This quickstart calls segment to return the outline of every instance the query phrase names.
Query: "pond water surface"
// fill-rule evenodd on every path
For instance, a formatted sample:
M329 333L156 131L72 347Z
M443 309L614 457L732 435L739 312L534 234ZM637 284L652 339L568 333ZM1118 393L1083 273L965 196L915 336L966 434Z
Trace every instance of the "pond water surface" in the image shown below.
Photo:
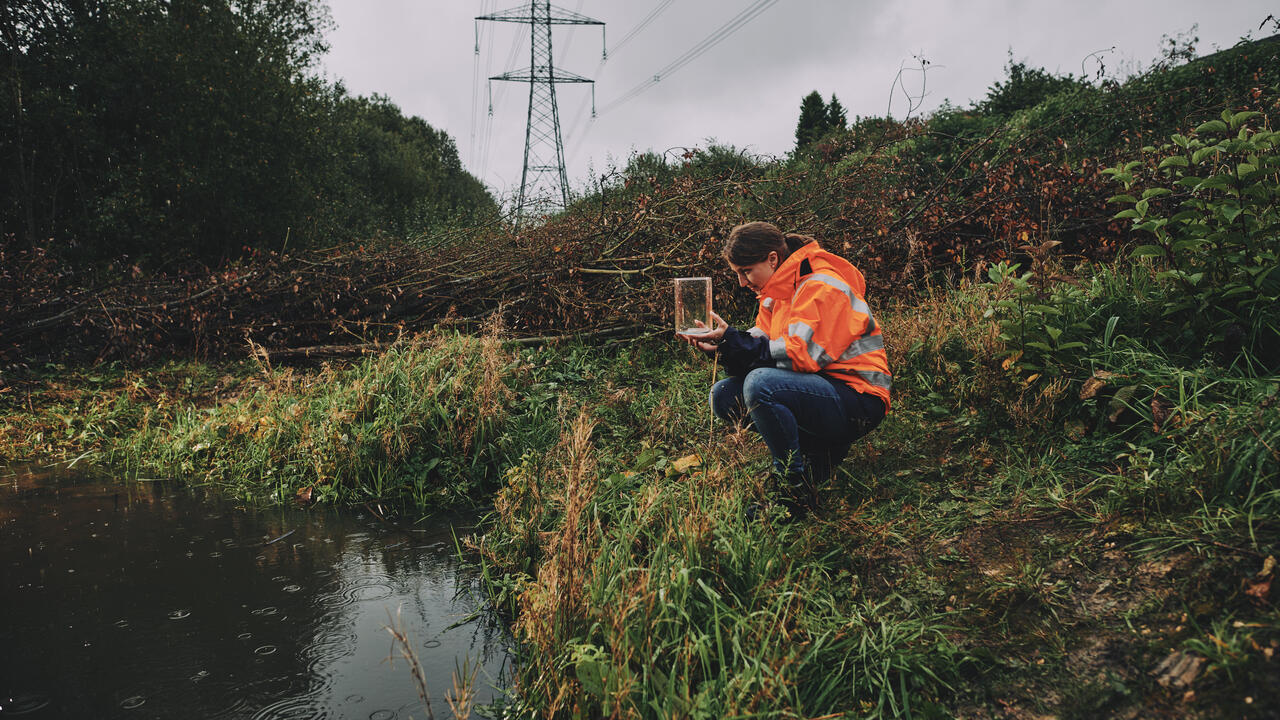
M33 469L0 469L0 718L357 718L373 720L428 717L407 666L386 628L397 624L409 636L423 667L436 719L452 717L443 696L458 665L478 664L477 703L492 701L506 658L506 641L499 624L483 612L476 572L456 558L453 535L468 532L472 517L440 517L407 531L380 520L368 509L344 511L293 508L247 509L195 489L168 483L107 481Z

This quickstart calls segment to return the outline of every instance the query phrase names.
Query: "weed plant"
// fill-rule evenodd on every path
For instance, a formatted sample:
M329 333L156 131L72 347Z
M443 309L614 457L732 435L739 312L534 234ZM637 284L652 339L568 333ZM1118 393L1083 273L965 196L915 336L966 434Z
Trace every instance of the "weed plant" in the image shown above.
M504 348L493 335L476 337L441 331L401 341L384 353L347 368L308 373L262 367L260 380L229 401L207 407L186 407L160 422L144 415L138 428L116 447L110 459L127 467L217 483L230 492L253 499L349 502L376 499L404 499L420 507L463 501L493 487L501 469L524 453L548 446L558 434L557 396L530 380L534 373L522 355Z

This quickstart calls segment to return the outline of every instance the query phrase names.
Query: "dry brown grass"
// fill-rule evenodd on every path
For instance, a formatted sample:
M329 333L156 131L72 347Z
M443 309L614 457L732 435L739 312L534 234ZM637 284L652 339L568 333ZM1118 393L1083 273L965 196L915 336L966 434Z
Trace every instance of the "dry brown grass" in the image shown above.
M562 507L563 518L558 529L544 537L544 561L538 570L535 581L526 588L521 598L521 615L516 629L543 651L550 651L566 638L562 636L562 629L573 627L586 610L583 593L590 565L598 549L599 529L587 512L596 491L597 482L591 435L596 423L583 412L564 433L555 453L561 458L552 481L558 488L559 497L552 500Z

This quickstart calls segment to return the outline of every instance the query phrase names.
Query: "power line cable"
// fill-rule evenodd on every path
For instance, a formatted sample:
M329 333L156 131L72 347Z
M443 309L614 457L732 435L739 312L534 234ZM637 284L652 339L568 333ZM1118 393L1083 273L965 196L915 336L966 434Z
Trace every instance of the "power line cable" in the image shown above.
M779 0L758 0L701 41L689 50L658 71L650 78L642 82L613 101L598 110L599 115L616 108L632 99L678 71L726 39L775 4Z
M610 50L615 53L619 50L657 18L662 12L674 2L674 0L661 0L661 2L643 19L619 41Z
M475 22L475 46L473 68L469 143L467 159L469 164L474 168L478 168L476 154L477 121L479 92L480 48L480 24ZM487 0L482 5L482 12L487 4Z
M557 53L562 57L567 56L568 50L574 37L577 26L570 25L564 35L564 40L558 47ZM579 0L574 11L574 15L581 15L581 10L586 0Z
M483 167L486 174L490 157L490 152L493 124L493 105L501 105L505 95L506 83L500 83L496 95L492 95L492 85L490 81L490 99L488 128L485 141L486 145L483 163ZM516 70L516 61L525 45L526 36L520 33L514 33L513 42L505 64L506 72L510 72Z
M650 24L666 9L676 0L661 0L646 16L614 45L611 50L615 53L635 37ZM584 97L574 114L574 119L567 133L568 137L578 139L577 130L581 125L585 115L588 98ZM595 74L598 75L605 65L608 59L607 52L601 59ZM576 146L573 154L576 154Z

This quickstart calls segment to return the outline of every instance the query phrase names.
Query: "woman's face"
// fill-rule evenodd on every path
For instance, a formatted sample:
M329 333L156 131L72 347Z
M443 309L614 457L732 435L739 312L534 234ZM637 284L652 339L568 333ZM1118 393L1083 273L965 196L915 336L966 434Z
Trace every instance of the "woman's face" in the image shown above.
M778 252L770 252L769 256L761 262L747 265L738 265L732 262L728 262L729 267L734 271L741 286L750 288L758 294L773 275L779 264Z

